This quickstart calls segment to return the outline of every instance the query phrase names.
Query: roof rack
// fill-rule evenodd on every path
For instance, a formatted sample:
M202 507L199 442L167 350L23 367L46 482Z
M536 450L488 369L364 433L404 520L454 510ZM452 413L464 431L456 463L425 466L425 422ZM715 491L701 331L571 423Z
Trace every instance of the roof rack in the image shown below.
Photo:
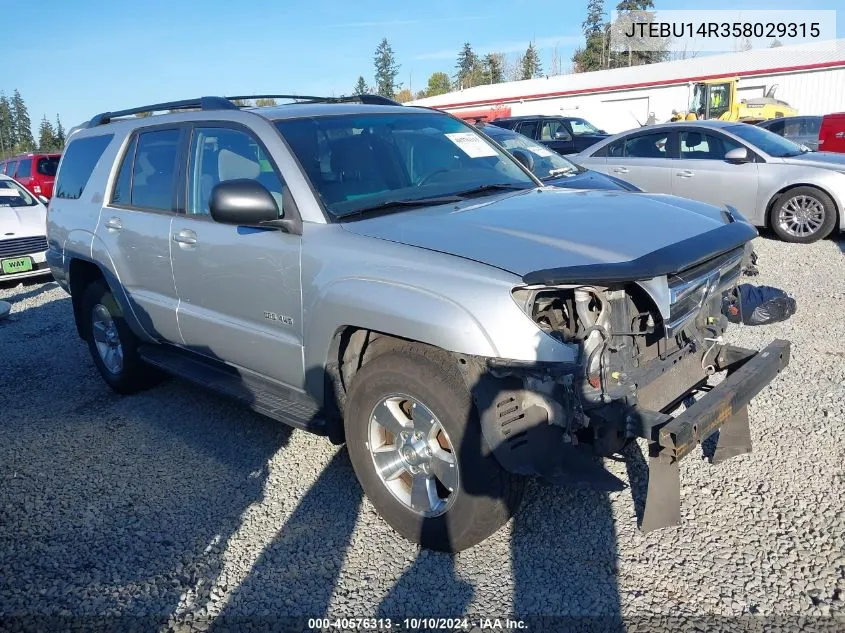
M88 127L95 127L109 122L115 118L136 114L164 110L186 110L190 109L213 110L237 109L237 106L227 99L219 97L200 97L200 98L146 105L124 110L102 113L95 116L89 121Z
M281 95L254 95L230 96L225 99L234 100L280 99L289 99L302 102L315 103L339 103L358 102L363 104L376 105L403 105L394 100L378 95L367 94L337 97L298 95L283 94Z
M240 107L234 101L238 100L273 99L289 99L301 102L312 103L337 103L356 102L373 105L401 105L400 103L388 98L378 95L363 94L346 97L326 97L302 95L252 95L221 97L209 96L185 100L146 105L118 111L101 113L93 117L84 127L90 128L105 124L116 118L148 112L167 110L234 110Z

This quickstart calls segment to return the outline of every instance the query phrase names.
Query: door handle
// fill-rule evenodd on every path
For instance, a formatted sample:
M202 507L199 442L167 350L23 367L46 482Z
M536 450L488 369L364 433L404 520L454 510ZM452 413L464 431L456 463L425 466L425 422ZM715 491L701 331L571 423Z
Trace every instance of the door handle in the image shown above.
M684 178L690 178L694 176L694 172L690 170L684 170L676 173L677 176Z
M187 229L183 229L178 232L173 234L172 237L173 241L178 243L181 245L187 245L191 246L197 244L197 238L195 232Z
M612 170L616 173L628 173L629 169L625 167L617 167Z
M119 217L113 216L104 221L105 227L110 231L116 232L122 230L123 226L122 222Z

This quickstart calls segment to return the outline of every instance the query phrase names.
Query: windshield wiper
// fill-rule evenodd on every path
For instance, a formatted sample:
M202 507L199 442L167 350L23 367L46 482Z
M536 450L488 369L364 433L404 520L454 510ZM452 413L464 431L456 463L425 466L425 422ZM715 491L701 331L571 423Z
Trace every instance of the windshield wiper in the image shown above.
M491 184L480 185L476 187L452 194L455 196L465 197L480 193L484 193L490 191L501 191L524 190L530 188L523 185L508 183L495 183Z
M464 199L456 195L413 199L387 200L377 204L334 216L341 219L372 213L386 212L402 210L412 207L419 207L434 206L459 202Z

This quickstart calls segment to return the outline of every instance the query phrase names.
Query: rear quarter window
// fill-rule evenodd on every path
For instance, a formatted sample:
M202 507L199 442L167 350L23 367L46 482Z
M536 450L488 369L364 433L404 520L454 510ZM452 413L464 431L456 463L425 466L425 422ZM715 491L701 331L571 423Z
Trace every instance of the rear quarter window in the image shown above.
M59 157L43 157L45 158L38 158L36 170L38 174L50 177L54 177L56 174L59 162Z
M66 150L56 181L54 197L62 199L76 199L80 198L96 165L114 136L110 134L72 140Z

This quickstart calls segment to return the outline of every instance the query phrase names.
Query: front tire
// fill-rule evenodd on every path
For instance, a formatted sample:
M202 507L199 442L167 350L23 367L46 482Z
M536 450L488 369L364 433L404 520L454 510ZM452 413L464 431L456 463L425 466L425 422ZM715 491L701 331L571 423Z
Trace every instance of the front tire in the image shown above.
M483 541L506 523L519 506L524 490L524 480L503 470L485 445L475 407L454 359L436 349L396 340L379 355L365 363L353 380L348 396L345 423L347 445L354 470L366 494L382 517L402 536L427 548L456 553Z
M836 218L836 208L831 198L821 190L811 187L796 187L781 194L774 203L770 216L770 225L774 232L784 241L795 243L811 243L827 237L835 228Z
M82 318L85 329L84 334L95 365L106 383L117 392L123 394L135 393L156 383L157 373L142 361L138 353L139 341L126 323L121 310L110 289L104 281L100 280L92 283L86 287L82 302Z

